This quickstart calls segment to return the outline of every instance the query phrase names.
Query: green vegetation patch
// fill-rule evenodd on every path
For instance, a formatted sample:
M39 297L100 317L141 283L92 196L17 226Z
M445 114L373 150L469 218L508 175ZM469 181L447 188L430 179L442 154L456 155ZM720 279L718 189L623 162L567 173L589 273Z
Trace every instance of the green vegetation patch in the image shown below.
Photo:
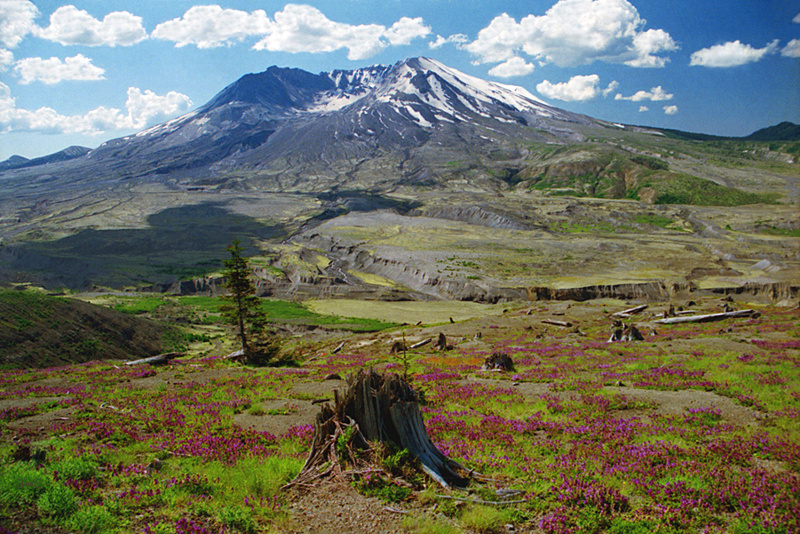
M774 203L774 199L766 195L745 192L740 190L720 185L710 181L684 174L670 174L654 175L642 182L638 188L629 191L628 197L636 199L643 188L650 188L656 192L652 202L656 204L680 204L714 206L737 206L764 203Z
M171 347L177 332L173 327L73 299L57 297L34 291L0 290L0 366L11 368L43 367L73 363L80 363L98 359L132 359L141 358L164 352ZM145 303L150 307L153 303L149 300ZM133 301L128 301L127 305L133 305Z

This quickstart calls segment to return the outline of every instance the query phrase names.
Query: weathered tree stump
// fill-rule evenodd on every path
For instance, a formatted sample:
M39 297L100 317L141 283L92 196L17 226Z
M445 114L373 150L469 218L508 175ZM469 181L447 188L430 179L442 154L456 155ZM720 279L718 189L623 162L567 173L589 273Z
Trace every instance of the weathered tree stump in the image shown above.
M440 332L435 346L436 350L443 351L452 350L453 346L448 344L445 334Z
M348 388L342 396L336 389L334 396L334 405L325 404L317 415L313 440L310 452L303 469L289 485L308 485L319 479L356 472L370 467L373 460L373 444L379 442L390 444L399 449L406 449L418 460L421 469L443 487L465 487L470 481L471 472L458 463L446 457L433 444L425 428L419 407L417 394L408 382L396 374L381 375L371 371L362 371L348 380Z
M506 354L501 352L496 352L486 358L481 370L515 371L515 368L512 358Z

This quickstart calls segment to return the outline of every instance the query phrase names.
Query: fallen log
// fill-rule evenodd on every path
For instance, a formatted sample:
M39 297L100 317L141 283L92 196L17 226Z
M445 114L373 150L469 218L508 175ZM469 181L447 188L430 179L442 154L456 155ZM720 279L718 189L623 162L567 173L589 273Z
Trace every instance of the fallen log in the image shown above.
M550 319L543 319L541 322L545 324L548 324L566 328L568 328L572 327L572 323L568 322Z
M425 427L419 407L417 393L406 380L395 374L380 375L372 371L362 371L348 380L348 387L342 396L334 390L334 405L324 404L316 418L314 435L310 452L303 468L294 480L286 486L307 485L324 477L344 475L352 471L347 468L369 467L375 461L373 443L381 442L397 449L405 449L418 460L420 469L443 487L464 487L469 483L472 473L458 463L446 457L432 442Z
M736 311L702 315L688 316L667 318L654 321L657 323L664 324L692 323L697 322L709 322L718 321L730 318L735 318L756 317L760 315L758 311L751 309Z
M613 317L629 317L633 315L637 314L643 311L648 308L647 304L638 306L612 314Z
M147 364L154 365L166 363L170 359L183 356L187 353L184 352L171 352L132 361L125 362L125 365L132 366L130 365Z
M409 347L411 350L419 348L428 344L432 342L432 338L429 338L414 344Z

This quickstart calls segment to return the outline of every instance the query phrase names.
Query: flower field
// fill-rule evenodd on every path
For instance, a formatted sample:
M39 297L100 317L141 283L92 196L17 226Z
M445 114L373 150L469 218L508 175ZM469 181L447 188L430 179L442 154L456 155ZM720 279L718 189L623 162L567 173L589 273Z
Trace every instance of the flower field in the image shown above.
M27 532L38 526L54 532L138 532L172 534L231 532L305 532L310 529L297 518L282 487L298 473L309 450L313 419L305 416L313 399L328 398L341 383L324 380L331 372L346 376L366 367L408 374L423 397L422 413L433 441L447 456L492 479L465 494L422 485L393 505L408 512L401 524L407 532L568 532L669 533L673 532L800 533L800 330L798 310L759 306L760 317L713 323L647 326L645 341L608 343L611 306L606 303L574 306L547 303L454 325L403 327L371 334L341 334L333 338L298 337L284 343L304 363L298 368L246 368L214 356L185 358L163 367L127 366L109 360L37 371L0 371L0 518L0 533ZM431 344L407 353L407 362L389 353L390 342L402 336L419 339L446 331L453 350L435 351ZM497 351L512 357L516 370L505 373L480 371L484 359ZM575 327L545 329L541 321L557 311L570 317ZM477 502L502 500L495 491L512 489L515 503L499 506ZM712 311L719 303L709 298L698 306ZM287 403L284 410L263 409L278 400ZM330 349L344 340L346 347L335 355Z

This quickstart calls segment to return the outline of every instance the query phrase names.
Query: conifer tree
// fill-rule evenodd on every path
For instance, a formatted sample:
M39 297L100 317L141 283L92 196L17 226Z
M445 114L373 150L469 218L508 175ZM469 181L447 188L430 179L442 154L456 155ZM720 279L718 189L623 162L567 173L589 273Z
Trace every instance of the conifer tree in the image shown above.
M223 315L229 323L233 325L242 347L244 361L259 365L266 364L278 352L279 348L276 340L265 332L266 324L266 315L261 309L261 301L256 295L256 289L251 277L251 271L248 260L242 256L243 249L239 240L235 237L233 242L228 248L231 257L223 262L225 266L224 274L229 294L223 298L227 301L221 308Z

